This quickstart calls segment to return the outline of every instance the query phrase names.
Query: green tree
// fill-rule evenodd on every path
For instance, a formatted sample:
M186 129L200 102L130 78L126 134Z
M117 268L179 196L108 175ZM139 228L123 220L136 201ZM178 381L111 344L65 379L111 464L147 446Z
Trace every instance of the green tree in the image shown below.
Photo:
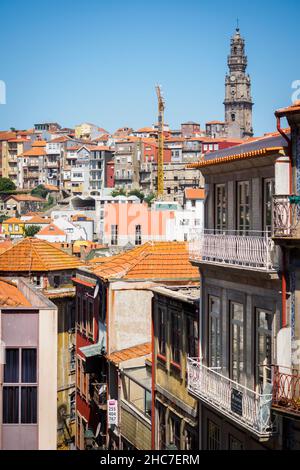
M151 193L144 198L144 200L148 205L149 207L153 201L156 197L155 193L151 192L153 193Z
M41 184L42 185L39 185L31 191L31 195L43 198L44 199L46 199L47 195L49 191Z
M139 198L142 203L143 199L144 201L145 195L141 190L137 189L134 189L130 190L128 194L129 196L133 195Z
M16 189L16 186L13 181L8 178L4 177L0 177L0 192L11 191Z
M50 208L55 205L55 201L53 197L50 194L49 196L46 203L44 205L44 211L48 210Z
M24 237L33 237L40 231L41 227L42 226L30 225L26 227L25 228L24 233Z
M126 196L127 196L127 192L124 186L120 188L116 188L112 190L111 195L114 197L121 196L119 195Z

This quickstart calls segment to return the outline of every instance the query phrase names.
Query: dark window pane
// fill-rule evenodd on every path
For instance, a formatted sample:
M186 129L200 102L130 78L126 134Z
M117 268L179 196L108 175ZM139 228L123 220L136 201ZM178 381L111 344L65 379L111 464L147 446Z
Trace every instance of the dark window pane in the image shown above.
M19 349L6 349L6 363L4 367L4 383L15 383L19 382Z
M22 382L25 383L36 383L37 379L36 362L36 349L22 349Z
M3 423L18 423L19 413L18 414L19 406L19 387L9 387L5 386L3 389Z
M21 423L37 423L37 387L21 387Z

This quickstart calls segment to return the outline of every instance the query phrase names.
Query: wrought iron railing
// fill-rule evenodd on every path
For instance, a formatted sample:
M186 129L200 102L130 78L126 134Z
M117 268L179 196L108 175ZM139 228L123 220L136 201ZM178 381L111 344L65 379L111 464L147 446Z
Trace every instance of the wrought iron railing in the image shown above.
M274 366L273 375L273 406L284 409L300 415L300 372L296 373L288 370L280 366Z
M191 236L191 240L189 247L190 259L197 261L202 261L243 267L247 267L265 270L272 270L276 269L277 265L276 247L268 231L264 232L250 231L245 232L244 234L240 231L212 230L206 229L202 231L194 231Z
M188 358L188 389L190 393L216 409L223 414L260 437L267 437L273 434L275 430L271 417L271 413L272 393L260 394L234 381L220 373L220 368L210 368L202 364L198 358Z
M299 220L300 222L300 196L294 195L273 195L273 237L294 237L298 235L300 236L300 230L298 234L298 228L300 229Z

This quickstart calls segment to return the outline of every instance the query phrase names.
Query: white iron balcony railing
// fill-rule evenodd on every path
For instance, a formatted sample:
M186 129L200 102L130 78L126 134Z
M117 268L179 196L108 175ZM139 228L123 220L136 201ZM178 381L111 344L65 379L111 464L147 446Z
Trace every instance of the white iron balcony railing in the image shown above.
M272 233L274 237L281 237L300 238L300 195L273 195L273 228Z
M277 266L276 248L274 243L268 232L247 231L244 235L239 231L221 231L204 229L206 230L193 232L189 246L189 250L190 260L215 263L231 266L236 266L269 271L275 270Z
M202 364L199 359L188 358L188 391L197 398L213 407L223 414L261 438L266 438L275 433L275 427L271 419L272 390L270 385L270 393L264 394L260 394L238 383L219 373L220 368L209 368Z

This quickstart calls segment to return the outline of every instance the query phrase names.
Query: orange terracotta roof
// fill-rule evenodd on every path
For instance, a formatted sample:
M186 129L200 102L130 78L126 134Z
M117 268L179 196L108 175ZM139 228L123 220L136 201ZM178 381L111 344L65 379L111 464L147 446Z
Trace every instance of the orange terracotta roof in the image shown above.
M43 147L32 147L32 148L26 151L19 155L18 156L18 157L35 156L42 156L46 155L46 152Z
M12 246L12 241L10 240L5 240L1 242L0 243L0 254L2 253Z
M228 163L233 161L242 160L260 157L277 153L283 150L285 150L284 147L273 147L271 148L265 148L247 152L243 153L230 155L231 156L220 157L213 159L206 160L204 159L198 162L192 163L187 165L187 168L198 168L211 166L224 163Z
M43 272L61 270L75 269L81 265L80 260L55 247L49 242L35 238L30 238L28 237L15 244L10 248L0 255L0 272Z
M28 139L24 138L12 138L14 139L9 139L8 142L15 143L19 143L28 142Z
M32 212L29 212L25 214L24 213L22 217L31 217L40 216L44 213L42 212L36 212L30 211Z
M300 100L296 100L291 106L283 108L280 109L275 112L275 115L280 117L281 116L289 115L295 113L299 113L300 111Z
M34 202L41 202L45 203L46 202L44 199L34 196L27 194L19 194L21 195L16 194L12 194L12 195L6 197L6 201L12 198L16 200L16 201L23 202L27 201Z
M8 219L7 219L2 222L4 224L24 224L25 222L17 218L13 217L12 217Z
M64 231L57 227L55 224L51 223L45 227L42 228L38 233L38 235L44 235L48 236L57 235L66 235Z
M31 305L24 295L22 293L15 284L9 281L0 278L0 307L30 307Z
M31 219L24 221L26 224L45 224L47 225L51 223L51 219L49 218L43 218L37 215L38 216L33 216Z
M204 199L205 197L205 190L202 188L186 188L185 191L185 197L188 199Z
M199 281L199 276L198 269L190 264L187 243L183 242L147 242L147 243L121 254L112 257L108 257L101 265L94 268L93 271L99 277L105 279L151 280L174 280Z
M32 143L32 147L45 147L47 143L45 140L36 140Z
M59 192L59 190L56 186L49 184L44 184L44 188L50 191L52 191Z
M61 136L50 140L48 143L63 143L70 140L70 137L66 136Z
M155 133L159 132L151 127L144 127L139 129L133 132L137 133Z
M145 344L136 345L136 346L120 350L112 353L106 356L107 360L110 362L115 363L113 364L118 365L122 362L132 359L137 358L151 354L151 343L143 343Z
M4 141L15 138L16 137L16 133L15 132L3 131L4 132L0 132L0 141Z

